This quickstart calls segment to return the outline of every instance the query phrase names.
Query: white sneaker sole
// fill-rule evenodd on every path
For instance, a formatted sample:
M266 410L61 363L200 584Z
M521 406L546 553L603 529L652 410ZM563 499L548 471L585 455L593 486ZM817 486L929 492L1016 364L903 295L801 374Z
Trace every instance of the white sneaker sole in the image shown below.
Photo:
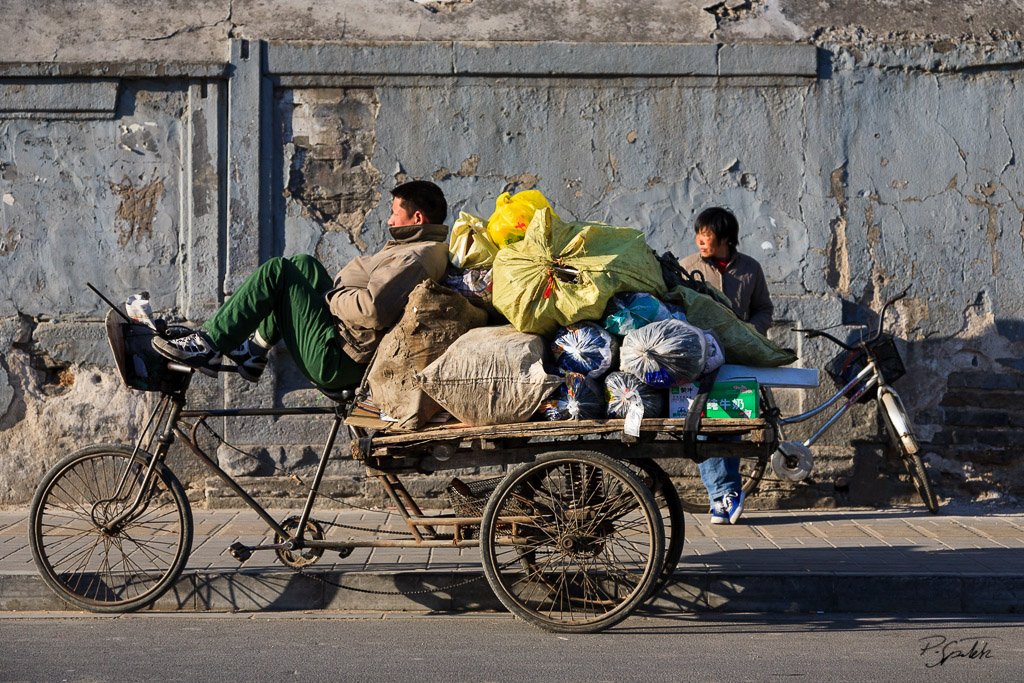
M730 525L734 525L738 521L742 514L743 510L743 504L745 500L745 492L741 492L739 496L739 503L736 509L731 512L728 520Z

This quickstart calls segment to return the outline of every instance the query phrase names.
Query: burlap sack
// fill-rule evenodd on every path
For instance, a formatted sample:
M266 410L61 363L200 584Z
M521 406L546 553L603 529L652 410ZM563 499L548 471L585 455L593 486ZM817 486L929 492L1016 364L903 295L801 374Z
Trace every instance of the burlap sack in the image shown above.
M463 423L476 426L511 423L529 420L543 402L562 382L562 378L548 373L544 368L543 359L547 343L538 335L517 332L511 325L482 327L470 331L454 342L444 354L416 376L419 384L432 398Z
M414 380L414 375L429 365L446 351L449 345L469 330L486 324L487 312L472 305L460 294L428 280L416 287L410 295L404 314L398 324L383 338L369 372L368 379L373 401L387 415L397 420L391 427L410 431L420 428L442 408L423 392Z

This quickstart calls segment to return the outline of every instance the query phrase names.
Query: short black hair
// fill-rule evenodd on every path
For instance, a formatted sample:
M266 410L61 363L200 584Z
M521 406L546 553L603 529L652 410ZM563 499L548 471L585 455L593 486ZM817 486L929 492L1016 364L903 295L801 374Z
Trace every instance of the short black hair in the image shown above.
M739 228L737 219L731 211L721 207L713 207L704 210L698 216L694 224L695 233L699 233L706 229L710 230L717 239L725 242L731 251L737 249Z
M430 224L444 224L448 213L448 206L442 190L432 182L421 180L414 180L400 185L391 190L391 195L399 200L403 208L410 214L416 211L420 211Z

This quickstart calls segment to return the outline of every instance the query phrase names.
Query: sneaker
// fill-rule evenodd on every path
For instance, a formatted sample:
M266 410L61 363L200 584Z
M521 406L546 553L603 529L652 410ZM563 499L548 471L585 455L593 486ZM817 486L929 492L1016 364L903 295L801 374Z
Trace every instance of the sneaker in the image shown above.
M244 379L256 383L267 366L267 350L262 347L250 337L236 349L226 354L229 359L237 366L238 374Z
M155 350L165 357L181 363L212 377L216 377L222 356L221 352L217 350L202 331L198 331L187 336L175 339L165 339L161 337L154 337L153 344Z
M725 524L729 523L729 516L721 499L720 499L713 502L710 512L711 514L711 524Z
M742 514L745 497L745 492L731 492L724 495L721 502L727 517L729 524L735 524Z

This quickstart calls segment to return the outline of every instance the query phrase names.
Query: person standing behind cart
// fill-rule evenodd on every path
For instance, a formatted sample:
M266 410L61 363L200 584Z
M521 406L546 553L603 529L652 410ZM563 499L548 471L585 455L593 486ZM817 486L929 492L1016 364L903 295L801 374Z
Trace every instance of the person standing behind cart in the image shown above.
M771 324L774 309L762 268L754 258L738 252L739 224L734 214L725 208L713 207L705 210L698 215L694 225L698 252L682 259L679 264L689 272L700 271L707 283L722 291L729 300L732 310L740 319L753 325L764 336ZM710 458L699 465L702 480L709 494L712 524L735 524L742 513L745 495L743 491L738 458Z
M256 383L266 366L268 350L278 341L283 340L302 374L319 388L334 391L358 384L368 363L385 333L400 320L411 292L421 281L442 279L448 263L447 229L447 202L440 188L428 181L413 181L394 187L389 228L391 239L375 254L356 257L331 280L326 268L313 256L302 254L290 258L276 257L262 263L198 331L180 339L155 338L153 347L162 355L215 377L224 355L233 361L241 377Z

